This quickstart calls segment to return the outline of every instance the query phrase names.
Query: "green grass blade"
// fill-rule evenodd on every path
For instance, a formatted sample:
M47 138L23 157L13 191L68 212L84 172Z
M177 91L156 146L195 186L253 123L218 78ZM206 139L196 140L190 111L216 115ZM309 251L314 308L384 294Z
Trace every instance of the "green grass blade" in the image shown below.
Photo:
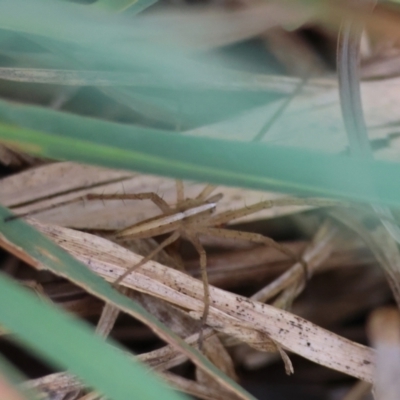
M120 124L71 115L38 107L16 105L2 101L0 105L0 141L16 146L23 150L42 156L64 160L71 160L118 168L163 175L266 190L275 190L300 194L335 197L375 203L383 203L396 206L400 205L400 186L391 184L398 178L400 167L397 163L361 160L345 156L263 144L228 141L197 137L190 137L174 133Z
M123 311L131 315L150 327L157 335L167 342L179 348L198 366L214 376L223 385L238 394L241 399L255 399L250 395L235 382L224 374L199 352L188 345L138 304L117 291L109 284L33 228L20 219L5 222L6 218L11 215L8 210L0 206L0 242L5 248L35 267L48 269L55 273L73 282L95 296L109 303L113 304ZM47 324L39 324L36 319L23 321L18 326L22 314L16 313L16 308L10 308L8 304L23 304L10 301L0 286L0 293L8 300L0 305L0 323L11 330L21 335L33 337L32 330L38 330L38 339L48 329L48 325L52 325L39 309L32 309L28 315L35 316L40 315ZM78 370L79 365L72 369L75 364L72 359L70 365L62 364L66 352L74 353L72 348L67 347L69 342L72 347L80 336L75 335L72 327L65 326L65 331L70 334L59 336L63 340L58 341L57 336L52 334L51 342L60 347L59 355L54 348L46 356L75 373L95 388L109 394L102 382L97 382L91 371L86 374L85 370ZM107 351L102 352L98 344L100 340L89 335L98 349L91 348L94 352L92 357L84 347L79 352L86 359L85 363L93 370L93 360L96 360L96 365L103 365L95 354L102 353L106 357ZM110 366L125 368L127 363L119 364L117 358L107 360L104 365L111 386L120 386L121 382L115 380L117 375L109 374ZM127 381L148 382L140 379L141 375L134 376L132 366L129 373L128 379L125 371L120 377ZM34 344L43 352L42 346L46 346L46 342ZM125 393L125 397L117 397L124 400L130 397ZM160 397L153 397L149 394L148 399L155 399ZM57 361L54 357L61 357ZM15 329L24 329L21 332ZM114 399L118 398L114 396L109 396ZM153 385L150 380L149 386ZM154 388L158 387L155 383ZM74 340L70 340L73 336Z
M3 380L5 379L9 385L13 387L18 394L24 399L29 400L38 400L39 398L38 393L34 390L23 388L18 385L27 380L27 378L17 369L3 356L0 353L0 379ZM8 400L4 397L4 393L2 389L0 389L0 399Z
M74 4L44 0L32 0L27 3L21 0L5 0L4 13L0 13L0 28L21 33L26 37L64 60L65 66L70 69L105 70L110 72L121 71L136 74L149 73L156 83L160 76L168 76L169 88L165 89L164 81L162 87L154 89L154 85L137 90L115 87L101 90L115 100L128 106L145 116L171 124L183 126L197 125L219 120L269 101L275 96L265 91L257 93L245 91L235 93L218 90L204 91L204 87L198 86L197 92L189 89L197 82L207 82L210 77L226 86L232 83L231 77L226 75L235 67L235 60L228 61L200 50L207 47L210 37L203 37L202 32L212 31L219 28L219 36L229 35L229 24L223 19L207 17L202 20L193 14L185 17L162 15L129 18L125 16L91 12L85 7ZM251 73L241 79L252 81ZM251 23L249 16L244 24ZM186 22L182 28L180 22Z
M231 62L214 56L210 58L204 50L210 38L201 36L204 29L217 29L221 22L226 22L219 34L224 36L231 29L222 16L212 14L201 19L193 13L183 17L179 15L158 15L135 18L90 12L84 7L71 3L46 0L32 0L28 2L21 0L2 0L4 11L0 16L0 28L32 36L49 40L63 52L78 51L86 56L86 61L109 70L152 71L156 73L165 73L175 71L178 83L178 78L193 77L201 77L205 79L214 74L223 80L225 71L218 71L217 67L231 66ZM250 16L243 23L250 24ZM185 23L183 27L179 27L180 20Z
M108 86L132 86L136 88L150 87L157 88L169 88L178 83L172 81L170 76L166 75L161 75L156 79L152 75L144 73L138 74L89 70L71 70L59 68L55 69L34 68L0 67L0 79L18 82L52 84L74 86L95 86L99 87ZM183 82L180 79L180 85L186 85L192 90L203 90L226 91L232 93L238 92L240 94L246 91L256 93L265 92L271 89L271 80L268 76L242 73L228 73L229 81L224 81L216 80L212 78L206 81L195 81ZM40 55L36 58L40 63Z
M130 14L135 14L140 12L157 2L157 0L97 0L92 6L93 8L97 8L102 10L114 12L120 12L124 11L128 9Z
M42 301L15 283L4 275L0 273L0 292L7 301L0 302L0 317L1 323L16 335L15 340L19 341L57 367L70 371L78 376L86 382L88 386L95 388L109 397L116 400L125 400L131 398L132 393L136 393L139 399L157 399L161 392L164 399L176 400L186 398L173 392L157 379L141 364L133 361L111 340L107 343L93 333L91 329L85 324Z

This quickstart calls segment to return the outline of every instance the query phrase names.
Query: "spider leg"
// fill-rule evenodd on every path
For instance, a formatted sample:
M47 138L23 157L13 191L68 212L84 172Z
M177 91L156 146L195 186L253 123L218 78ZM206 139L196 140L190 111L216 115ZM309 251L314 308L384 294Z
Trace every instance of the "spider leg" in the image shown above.
M264 244L264 245L272 247L276 249L290 258L296 262L300 262L303 268L304 272L305 281L309 280L309 276L308 267L306 261L299 257L289 249L286 246L282 245L271 238L262 235L257 233L248 232L219 228L204 227L204 228L199 227L198 232L207 235L224 238L242 240L254 243Z
M185 235L190 242L192 243L199 255L200 259L200 266L203 283L204 291L204 306L203 315L201 321L201 325L198 342L200 352L202 350L203 340L203 333L206 323L209 312L210 304L210 298L208 278L207 271L207 259L206 252L204 248L196 235L192 234L185 233Z
M8 217L4 220L7 222L19 218L30 216L59 207L75 203L76 202L83 201L85 206L85 201L98 200L102 200L103 205L105 200L149 200L153 202L162 212L166 213L172 211L171 207L158 195L152 192L147 193L129 194L112 194L108 195L104 194L95 194L91 193L81 196L65 201L41 208L25 213Z
M105 200L149 200L153 202L162 212L169 212L172 210L168 203L157 194L153 192L144 192L146 193L128 194L115 194L111 195L99 194L87 194L84 198L88 200L94 200L98 199Z
M152 251L138 263L133 266L129 268L120 276L113 282L113 286L115 286L121 283L130 273L144 264L150 260L159 252L164 248L178 239L180 235L180 231L175 231L173 234L168 237L162 242Z
M249 215L262 210L274 207L295 206L311 206L322 207L343 205L343 203L334 200L314 198L294 198L286 197L278 199L262 201L258 203L238 209L226 211L211 217L210 224L214 226L224 224L236 219Z

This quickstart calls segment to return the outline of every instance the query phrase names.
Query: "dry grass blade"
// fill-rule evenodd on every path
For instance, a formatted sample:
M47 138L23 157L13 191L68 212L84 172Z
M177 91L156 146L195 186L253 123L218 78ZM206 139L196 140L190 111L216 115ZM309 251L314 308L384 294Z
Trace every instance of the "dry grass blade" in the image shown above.
M374 383L375 387L376 400L393 400L398 399L400 388L400 320L399 311L394 308L384 308L376 310L369 318L368 328L370 339L377 351L376 358L376 366Z
M194 320L186 313L179 309L152 296L136 292L131 295L137 301L148 311L182 338L187 337L194 334L200 330L201 324ZM237 381L237 378L232 359L217 336L212 336L207 328L205 339L203 345L203 351L209 360L228 376ZM197 368L196 373L197 380L203 382L205 386L217 388L219 390L224 390L214 380ZM160 363L160 359L157 360L158 366L153 367L158 369L163 368L165 369L166 363ZM172 365L170 360L165 361ZM173 363L177 361L172 360Z
M303 258L306 262L308 267L307 270L310 275L329 257L334 248L337 232L337 228L331 225L331 223L327 222L321 226L310 245L306 249L303 254ZM290 286L295 292L290 296L292 300L304 287L304 271L300 263L296 263L279 277L275 280L259 291L250 298L255 301L265 302L274 297L283 290L289 290Z
M226 320L229 330L236 331L241 327L247 330L258 332L262 336L270 337L284 348L294 352L317 363L367 381L372 381L373 354L372 350L336 335L292 314L224 291L210 286L211 307L209 316L219 323ZM30 220L33 225L105 279L112 281L123 271L139 261L140 257L119 246L104 239L65 228L46 225ZM163 266L155 262L148 262L125 279L124 286L155 296L184 309L201 313L203 309L203 290L201 282L182 273Z
M105 304L103 309L98 323L96 327L96 333L106 339L112 330L120 312L118 308L111 304ZM122 294L127 294L128 289L123 287L118 289Z
M186 379L177 375L170 373L162 373L161 376L164 380L174 387L184 392L201 399L208 400L225 400L227 397L227 393L212 387ZM228 398L236 399L236 397L230 397Z
M20 158L15 152L11 150L7 147L1 144L0 145L0 164L2 164L6 166L17 167L21 166L22 162Z
M11 150L11 149L4 145L0 144L0 164L10 167L20 167L26 165L33 165L40 161L36 158L25 153L22 153L15 150Z
M28 389L32 388L40 391L43 393L55 392L60 393L65 393L83 388L85 386L77 378L65 372L55 373L36 379L25 382L23 386ZM187 357L179 352L177 349L169 345L167 345L157 350L134 357L145 363L155 370L160 373L176 366L186 361ZM198 340L199 334L197 333L187 338L186 343L196 346ZM203 334L206 341L214 335L213 331L211 329L207 329Z
M51 374L35 380L27 381L22 384L23 387L29 389L35 389L39 391L46 398L48 394L53 392L62 393L66 393L72 391L81 389L83 385L81 381L67 373L61 372L57 373Z
M37 219L63 226L85 229L103 229L112 230L121 229L155 215L159 212L158 208L149 201L141 202L139 208L136 201L109 201L105 203L101 201L71 202L71 200L90 194L109 195L129 193L141 193L146 192L163 193L163 199L169 204L173 204L175 200L175 181L171 179L87 166L69 162L62 162L42 166L0 179L0 203L12 208L15 213L19 214L34 213ZM218 202L216 210L220 213L241 207L245 204L249 204L278 199L283 196L272 193L225 187L219 187L219 192L223 194L223 198ZM279 208L266 208L257 212L238 219L237 222L251 221L261 218L270 218L302 211L308 208L296 205ZM193 198L201 191L203 185L185 182L185 192L188 197ZM49 211L37 212L44 209Z
M49 269L58 275L66 278L102 300L117 306L122 310L150 327L157 335L168 343L173 344L189 357L195 365L206 370L223 386L245 400L254 398L240 386L225 375L217 368L201 353L186 343L136 303L114 290L102 279L90 270L85 268L71 255L63 251L56 245L42 235L38 235L38 231L21 221L16 221L8 225L1 236L1 246L25 261L36 269ZM17 239L27 233L33 237L31 242L26 241L21 244ZM1 207L3 218L7 218L11 214Z
M304 276L308 278L307 264L303 259L281 244L270 238L260 234L235 230L229 230L219 227L238 218L243 218L260 211L278 206L308 205L315 206L325 206L338 205L336 201L316 199L302 199L284 198L273 201L264 201L232 211L228 211L215 215L213 213L219 200L222 198L222 193L209 197L213 190L214 186L207 186L194 198L184 199L183 183L178 181L176 185L177 201L175 206L171 206L161 197L157 193L149 192L134 194L88 194L83 197L83 201L103 200L149 200L162 211L162 215L158 217L153 217L118 231L113 235L116 240L148 238L168 233L170 235L141 260L129 268L113 281L113 285L120 285L128 275L155 256L162 250L182 237L190 242L199 254L201 275L204 286L204 305L202 325L206 325L210 304L210 298L207 271L207 257L205 249L199 239L200 236L208 236L249 242L263 245L274 248L286 255L291 259L300 263L304 271ZM82 200L78 198L59 205L63 205ZM199 341L201 347L202 340L201 335ZM294 297L294 293L290 297Z
M171 373L159 373L163 380L177 390L178 390L196 397L197 398L207 400L222 400L226 399L226 393L215 389L215 388L204 386L206 385L199 384L193 381ZM96 392L91 392L80 398L77 400L105 400L107 399Z
M98 186L122 182L128 178L132 178L133 174L125 171L120 171L84 165L71 162L61 162L44 165L33 169L29 169L20 173L6 177L0 180L0 202L7 207L12 207L41 200L50 197L55 201L54 197L59 196L63 197L69 193L76 197L73 192L84 189L92 189Z
M178 390L196 397L197 398L207 400L222 400L226 399L226 393L218 390L214 388L203 385L196 382L171 373L162 373L158 374L163 378L164 381L173 387ZM92 392L78 399L81 400L107 400L96 392Z
M187 360L187 357L179 352L177 349L169 345L162 348L146 354L140 355L138 357L140 360L146 363L154 369L158 371L165 371L174 367L182 363ZM198 332L191 335L184 340L191 345L196 347L198 343L199 334ZM205 343L216 333L211 329L207 329L203 331L203 335Z
M110 333L113 328L114 325L120 312L119 309L110 304L106 304L103 309L101 315L100 319L96 328L96 333L101 336L106 338Z
M208 258L208 276L211 284L222 288L226 288L241 284L251 284L269 279L270 281L286 271L292 266L285 256L277 251L261 246L248 249L234 248L230 251L225 250L216 254L211 254ZM368 249L361 240L349 234L345 242L341 241L337 245L329 258L322 263L315 273L324 272L335 269L345 269L353 266L368 265L376 261ZM301 240L292 242L285 242L285 246L289 248L296 254L303 254L309 242ZM186 270L193 276L198 277L198 260L194 258L184 263ZM165 265L164 261L156 260ZM299 277L303 275L299 272Z
M130 297L137 301L148 311L182 338L190 336L198 332L200 327L199 323L191 318L187 313L155 297L139 292L132 292Z
M299 204L323 206L338 205L335 201L316 199L303 199L285 198L274 201L264 201L235 210L213 215L217 202L222 198L222 194L218 194L208 197L214 190L214 186L207 186L193 199L185 199L184 194L183 182L176 181L177 201L175 206L170 206L157 194L152 192L135 194L107 195L88 194L84 199L89 200L149 200L157 206L163 214L159 217L153 217L118 231L113 236L118 240L148 238L168 233L170 235L141 260L129 268L114 281L113 285L121 284L127 276L151 259L165 248L176 241L181 237L189 241L197 251L200 259L200 267L204 289L204 307L202 321L202 327L206 324L210 306L210 298L207 271L207 257L206 252L200 241L199 236L209 236L261 244L274 248L286 255L291 259L300 263L303 269L305 280L309 277L310 272L305 261L283 245L270 238L260 234L235 230L229 230L219 227L238 218L242 218L259 211L277 206L290 206ZM296 286L290 291L285 291L284 296L290 298L283 300L291 304L298 290ZM199 346L202 350L202 338L200 334ZM291 371L291 366L286 369Z
M237 381L239 380L236 374L234 364L230 355L224 346L219 338L215 335L205 341L203 346L203 350L207 358L222 371L228 376ZM216 383L214 379L213 379L198 368L196 370L196 381L204 387L207 388L213 388L217 390L222 393L223 392L227 396L231 396L226 390Z

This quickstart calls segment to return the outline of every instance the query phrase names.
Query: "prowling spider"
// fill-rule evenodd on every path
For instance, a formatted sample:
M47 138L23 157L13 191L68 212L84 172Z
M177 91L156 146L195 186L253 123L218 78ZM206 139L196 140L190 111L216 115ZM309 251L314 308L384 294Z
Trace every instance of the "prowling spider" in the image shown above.
M176 181L177 201L175 206L170 206L157 194L153 192L134 194L119 194L111 195L89 194L84 197L88 200L150 200L161 210L162 214L145 220L118 231L113 235L118 239L142 239L149 238L163 234L171 234L159 244L159 245L138 263L129 268L114 281L114 285L119 284L133 271L151 259L163 249L180 238L186 239L193 245L200 257L200 266L204 289L204 308L201 322L205 327L210 306L209 289L207 273L207 253L198 237L205 236L244 241L260 244L272 247L286 255L295 262L300 262L303 266L305 276L307 280L307 266L305 262L289 249L270 238L257 233L245 232L221 227L234 220L267 208L278 206L309 205L322 206L332 205L332 201L319 199L306 199L284 198L264 201L235 210L214 214L217 202L222 198L222 194L211 195L216 187L208 185L194 198L184 199L184 187L181 181ZM201 344L202 336L200 331L199 345Z
M166 234L170 235L138 263L129 268L114 281L114 285L120 284L130 273L150 260L166 247L181 238L190 242L200 256L200 266L204 289L204 308L201 320L203 328L206 324L210 306L209 287L207 273L207 255L199 237L204 236L234 240L245 241L272 247L286 255L295 262L300 262L303 266L305 279L308 279L306 262L300 258L289 249L270 238L261 234L224 228L223 226L232 221L267 208L298 205L329 206L335 203L330 200L285 198L264 201L238 209L214 214L218 201L222 198L222 194L211 194L216 187L208 185L194 198L184 198L184 189L182 181L176 181L176 188L177 201L175 206L170 206L164 199L154 192L131 194L90 194L62 203L58 203L56 207L81 200L150 200L160 209L161 215L147 219L113 233L113 237L120 240L144 239ZM201 347L202 339L202 329L199 336L199 346ZM33 211L33 214L42 210Z

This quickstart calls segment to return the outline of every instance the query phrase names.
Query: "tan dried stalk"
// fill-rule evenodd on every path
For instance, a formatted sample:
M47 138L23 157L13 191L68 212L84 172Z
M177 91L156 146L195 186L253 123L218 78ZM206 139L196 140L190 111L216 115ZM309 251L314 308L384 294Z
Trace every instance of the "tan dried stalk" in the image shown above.
M367 381L371 382L373 375L373 351L366 347L352 342L323 329L301 318L286 312L210 286L210 317L208 324L225 333L233 335L241 340L248 340L250 345L267 345L269 338L285 348L317 363ZM51 226L31 220L29 222L105 279L112 281L130 266L137 263L141 257L103 238L65 228ZM155 262L149 261L131 274L124 280L123 285L154 296L187 310L194 311L199 317L203 310L203 290L201 282L182 273Z

